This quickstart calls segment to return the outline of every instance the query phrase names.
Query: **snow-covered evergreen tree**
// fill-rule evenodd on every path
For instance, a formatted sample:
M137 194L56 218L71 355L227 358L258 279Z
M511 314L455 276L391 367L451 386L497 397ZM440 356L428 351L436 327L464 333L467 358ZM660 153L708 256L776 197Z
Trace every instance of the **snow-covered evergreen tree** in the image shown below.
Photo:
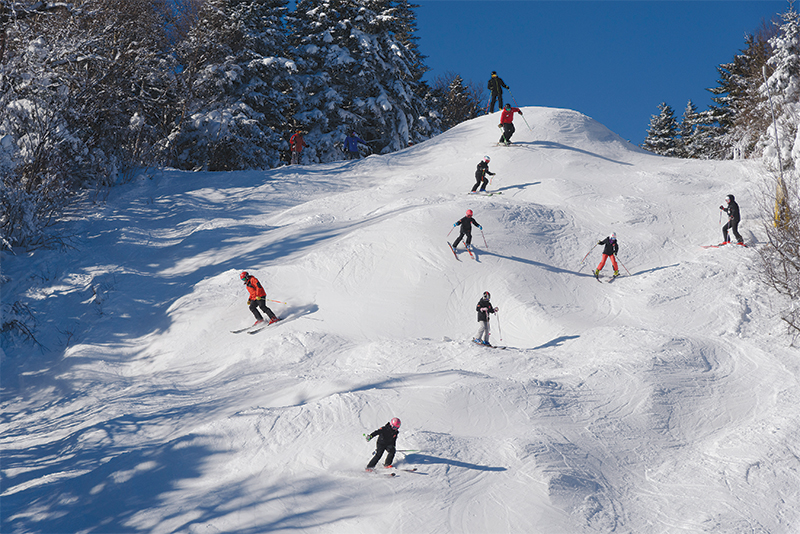
M672 157L677 157L680 153L680 145L678 137L678 124L675 118L673 109L667 103L662 103L658 106L659 114L651 116L650 124L647 132L647 136L642 144L642 148L657 154Z
M293 50L301 73L297 76L295 126L307 130L308 156L311 161L328 161L341 158L340 144L348 131L357 130L376 152L391 152L428 137L436 131L426 114L426 104L420 95L420 60L409 32L413 31L410 6L405 2L401 11L392 0L300 0L295 11L289 18Z
M800 95L800 17L791 5L789 10L783 14L779 33L769 41L773 48L773 53L768 62L773 70L767 81L767 85L762 87L763 95L771 94L776 117L778 140L780 144L780 159L784 169L794 169L800 157ZM778 169L779 163L775 135L775 127L768 123L766 130L762 130L760 142L765 160L773 169Z
M288 0L211 0L205 6L187 38L179 47L179 59L183 67L180 77L185 90L184 113L177 127L171 134L167 145L173 164L181 168L220 170L273 167L278 165L281 151L287 147L280 133L285 128L291 93L290 77L296 69L294 62L287 58L286 36L283 24Z

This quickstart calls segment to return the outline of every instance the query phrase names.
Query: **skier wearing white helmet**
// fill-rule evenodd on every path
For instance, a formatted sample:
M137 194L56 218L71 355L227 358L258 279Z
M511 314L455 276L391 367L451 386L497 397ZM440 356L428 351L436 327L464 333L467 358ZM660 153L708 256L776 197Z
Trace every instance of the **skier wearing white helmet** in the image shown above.
M493 176L496 174L489 171L488 164L490 162L490 158L488 155L484 157L482 161L478 163L475 175L476 182L471 191L473 193L477 191L480 186L480 192L485 192L488 181L485 175Z
M730 241L728 231L732 231L736 239L738 244L743 244L743 239L738 230L738 225L740 221L740 212L739 207L735 200L734 195L728 194L725 198L728 207L720 206L720 210L724 211L728 214L729 218L728 222L724 225L722 230L724 239L722 244L728 244Z
M389 468L393 467L392 463L396 452L396 442L401 424L400 419L395 417L390 420L386 425L366 436L366 441L369 442L373 437L378 436L375 453L365 469L371 472L382 456L384 452L388 453L384 463L384 467Z
M594 271L595 277L599 277L599 273L604 267L606 262L610 257L614 272L613 277L619 276L618 265L615 257L618 252L619 247L617 241L616 235L613 231L608 237L598 242L599 245L604 245L604 248L602 258L598 266Z

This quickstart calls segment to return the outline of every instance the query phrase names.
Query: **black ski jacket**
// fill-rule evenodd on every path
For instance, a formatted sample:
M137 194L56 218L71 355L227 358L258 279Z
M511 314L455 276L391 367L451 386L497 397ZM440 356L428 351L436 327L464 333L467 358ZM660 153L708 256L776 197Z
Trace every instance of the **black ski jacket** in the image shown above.
M455 223L461 226L461 233L471 235L471 225L478 227L480 226L475 219L469 216L466 216Z
M482 298L479 302L476 307L476 311L478 312L478 322L484 322L489 321L489 314L495 313L494 308L489 300ZM487 311L485 312L481 310L485 308Z
M475 174L475 178L481 180L485 177L486 173L493 177L496 174L489 171L488 164L485 160L478 163L477 168Z
M615 239L612 244L609 237L607 237L603 240L597 243L604 246L603 254L611 256L611 255L615 255L618 251L618 243Z
M494 76L490 78L487 87L492 93L497 95L502 93L502 88L509 89L508 87L499 76Z
M378 436L377 444L382 445L388 447L395 447L397 438L399 433L399 429L394 429L388 421L387 424L379 429L371 433L370 436L373 437Z
M738 205L734 199L729 203L727 209L720 205L720 209L726 212L729 216L729 220L736 223L740 222L740 210Z

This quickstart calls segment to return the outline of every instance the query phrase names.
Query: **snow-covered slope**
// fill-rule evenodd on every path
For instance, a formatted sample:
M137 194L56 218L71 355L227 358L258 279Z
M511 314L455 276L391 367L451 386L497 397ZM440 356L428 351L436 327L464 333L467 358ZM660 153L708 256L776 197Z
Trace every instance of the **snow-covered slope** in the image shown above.
M2 362L2 532L320 532L365 533L790 532L800 529L800 425L797 357L777 317L783 303L758 283L758 256L753 247L699 248L721 240L718 205L733 192L743 209L742 233L750 244L759 242L756 201L760 170L754 163L683 161L645 154L591 119L573 111L530 107L518 118L514 147L497 147L497 116L481 117L397 154L329 165L284 168L264 173L161 173L117 189L95 218L70 224L76 248L4 259L5 293L37 310L39 350L8 350ZM374 449L361 436L400 416L399 465L419 468L392 478L362 472ZM262 281L282 322L253 335L230 333L253 322L238 273L246 269ZM623 278L600 284L589 274L602 253L595 243L613 230L619 236ZM485 290L500 309L491 338L508 350L490 350L469 342L477 329L475 305ZM448 232L469 207L484 230L475 233L476 259L447 250ZM477 162L491 155L494 197L468 195Z

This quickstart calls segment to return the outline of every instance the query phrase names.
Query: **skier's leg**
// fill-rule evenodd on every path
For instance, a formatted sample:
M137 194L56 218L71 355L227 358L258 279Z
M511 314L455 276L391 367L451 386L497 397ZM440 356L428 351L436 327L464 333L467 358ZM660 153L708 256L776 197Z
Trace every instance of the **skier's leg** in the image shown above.
M499 109L502 110L504 106L503 100L502 89L498 92Z
M384 446L380 444L377 444L375 454L368 464L366 469L371 469L375 467L383 454L385 450Z
M616 260L615 255L611 255L610 257L613 268L615 272L618 272L618 265Z
M603 268L608 258L608 255L604 254L603 254L600 262L597 267L596 271L601 271Z
M480 191L485 192L486 190L487 184L488 186L489 180L486 178L484 176L480 182L481 184Z
M481 183L481 178L476 178L476 182L471 191L474 192L477 190Z
M487 342L488 340L488 332L489 330L488 325L488 321L479 321L479 328L475 338L482 342L484 337Z
M269 307L267 307L265 299L259 299L259 306L262 311L268 316L271 321L277 319L275 315Z
M395 456L396 450L395 446L390 446L386 448L387 454L384 464L387 467L392 465Z
M505 136L507 142L510 142L513 135L515 131L515 126L511 123L507 123L507 128Z
M738 229L738 221L733 221L731 225L731 230L737 240L737 243L742 243L743 241L742 236L739 234Z
M465 244L468 249L471 245L472 237L471 233L467 233L466 236Z
M261 321L263 320L263 316L259 313L257 308L258 308L259 301L257 300L251 300L249 303L249 308L252 313L257 321Z
M729 238L728 229L729 231L731 225L730 221L724 225L722 229L723 237L723 242L729 242Z
M493 92L492 91L491 98L490 109L490 113L493 113L494 111L494 106L497 99L497 94ZM502 109L502 104L500 105L501 109Z
M465 235L463 231L459 234L459 235L457 239L455 240L453 244L453 248L455 249L461 241Z

